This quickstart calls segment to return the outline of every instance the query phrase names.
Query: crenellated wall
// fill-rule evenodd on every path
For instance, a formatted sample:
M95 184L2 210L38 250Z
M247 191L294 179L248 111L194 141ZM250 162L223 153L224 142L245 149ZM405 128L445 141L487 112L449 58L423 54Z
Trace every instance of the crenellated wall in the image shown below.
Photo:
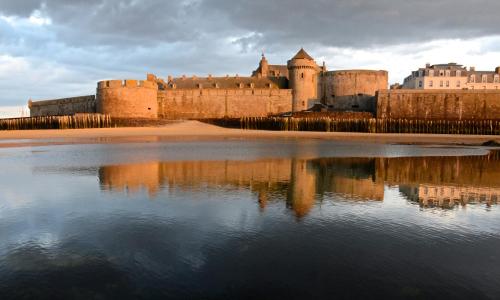
M98 113L108 114L112 117L119 118L158 118L158 101L157 97L158 89L156 82L150 81L126 80L111 80L98 82L96 104Z
M427 90L429 91L401 89L403 90L386 90L378 92L377 101L377 118L392 118L425 119L458 120L483 119L500 119L500 91L488 90Z
M283 89L251 89L245 88L243 89L198 89L176 90L162 90L158 91L158 101L159 105L158 114L160 118L175 119L189 119L256 116L266 116L270 114L274 114L291 111L292 109L292 95L291 90Z
M30 117L46 116L50 116L71 115L78 113L96 113L96 103L94 95L89 95L87 96L83 96L50 100L38 101L30 101L28 105L30 109Z

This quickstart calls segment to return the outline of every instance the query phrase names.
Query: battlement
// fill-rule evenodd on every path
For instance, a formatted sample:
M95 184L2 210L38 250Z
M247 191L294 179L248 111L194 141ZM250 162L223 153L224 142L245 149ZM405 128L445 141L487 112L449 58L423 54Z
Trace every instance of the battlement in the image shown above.
M157 85L156 82L144 80L136 80L129 79L125 80L113 80L99 81L97 85L98 90L99 89L116 88L146 88L157 89Z
M223 96L227 95L231 96L235 95L246 96L253 96L251 95L260 96L292 96L292 89L262 88L254 88L256 89L248 88L231 88L219 89L201 88L199 89L171 89L161 90L158 92L167 95L179 96L184 95L192 95L215 96Z
M343 70L329 71L325 73L327 77L328 76L341 75L353 74L370 75L370 74L377 75L388 75L388 71L384 70L374 70L356 69L353 69L349 70Z

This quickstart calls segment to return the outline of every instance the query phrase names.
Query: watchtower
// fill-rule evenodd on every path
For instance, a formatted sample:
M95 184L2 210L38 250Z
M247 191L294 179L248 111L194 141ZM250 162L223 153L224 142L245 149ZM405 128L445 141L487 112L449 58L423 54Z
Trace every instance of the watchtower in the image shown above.
M294 112L308 109L309 100L317 100L317 84L319 68L312 57L303 49L299 49L301 50L286 64L289 71L289 88L292 89L292 109Z

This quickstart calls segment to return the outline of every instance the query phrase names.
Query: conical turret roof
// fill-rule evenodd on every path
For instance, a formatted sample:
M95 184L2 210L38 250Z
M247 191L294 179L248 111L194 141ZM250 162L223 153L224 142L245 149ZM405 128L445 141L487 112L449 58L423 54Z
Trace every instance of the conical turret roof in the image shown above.
M292 60L299 59L305 59L313 61L314 60L302 47L297 54L292 58Z

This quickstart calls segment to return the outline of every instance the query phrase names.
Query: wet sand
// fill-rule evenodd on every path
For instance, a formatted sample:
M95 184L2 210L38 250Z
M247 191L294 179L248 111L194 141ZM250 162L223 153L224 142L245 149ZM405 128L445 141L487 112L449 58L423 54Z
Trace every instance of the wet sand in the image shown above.
M159 127L108 128L100 129L43 130L0 131L0 148L11 147L34 146L65 144L112 143L142 142L177 139L207 139L242 138L246 139L285 138L298 138L321 139L367 143L373 143L435 145L480 145L490 140L500 141L500 137L494 136L462 135L401 134L340 133L336 132L305 132L246 130L224 128L196 121L182 121Z

